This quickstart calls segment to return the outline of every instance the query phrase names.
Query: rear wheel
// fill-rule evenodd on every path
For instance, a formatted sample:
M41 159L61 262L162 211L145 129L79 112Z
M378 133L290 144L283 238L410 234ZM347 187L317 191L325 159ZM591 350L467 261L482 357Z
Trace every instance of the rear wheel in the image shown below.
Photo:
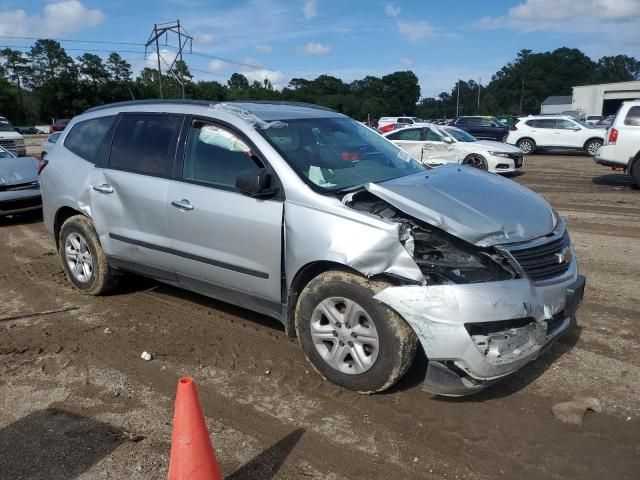
M465 158L463 163L465 164L481 170L488 170L487 162L485 158L478 154L471 154Z
M295 320L299 341L307 359L324 378L343 387L363 393L370 393L382 391L390 387L404 375L412 363L417 349L417 337L407 323L393 310L372 297L391 285L386 282L372 281L358 275L341 271L328 271L317 276L303 289L296 307Z
M67 219L63 224L60 230L59 241L59 252L65 272L69 280L78 290L91 295L101 295L111 290L116 285L116 278L108 263L99 241L98 236L90 220L82 215L76 215Z
M533 140L526 138L519 140L516 144L517 147L526 155L533 154L536 148L535 142Z
M603 143L602 140L596 139L591 139L585 144L584 148L585 152L592 156L595 155L596 151L601 147Z
M503 143L507 143L508 135L510 134L506 133L502 136L501 142L502 141Z
M637 188L640 188L640 154L639 154L634 161L632 165L631 170L630 172L633 179Z

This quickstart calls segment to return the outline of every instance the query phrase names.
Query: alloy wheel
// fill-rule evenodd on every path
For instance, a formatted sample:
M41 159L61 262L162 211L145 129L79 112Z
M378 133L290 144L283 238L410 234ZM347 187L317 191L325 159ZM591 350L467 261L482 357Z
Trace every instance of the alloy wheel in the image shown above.
M65 259L71 273L77 281L85 283L90 281L93 275L93 256L85 239L79 233L73 232L65 238Z
M341 297L330 297L319 303L314 310L311 317L310 334L316 349L325 362L333 368L345 374L361 374L372 368L378 356L380 341L376 328L369 314L357 303L349 299Z

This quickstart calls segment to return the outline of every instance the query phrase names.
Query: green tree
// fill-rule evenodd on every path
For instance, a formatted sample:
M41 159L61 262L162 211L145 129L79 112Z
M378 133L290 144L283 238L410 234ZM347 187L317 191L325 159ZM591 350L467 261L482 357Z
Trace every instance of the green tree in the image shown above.
M123 82L131 82L132 76L131 65L116 52L111 52L106 61L105 66L108 73L108 77L110 81L118 83Z
M4 71L6 76L16 87L19 104L19 109L14 116L14 121L21 123L25 122L27 118L27 113L25 109L23 86L24 79L30 75L30 70L29 61L21 51L5 48L0 53L0 58L2 59ZM3 111L6 115L10 115L16 109L4 107ZM7 94L11 96L9 91Z

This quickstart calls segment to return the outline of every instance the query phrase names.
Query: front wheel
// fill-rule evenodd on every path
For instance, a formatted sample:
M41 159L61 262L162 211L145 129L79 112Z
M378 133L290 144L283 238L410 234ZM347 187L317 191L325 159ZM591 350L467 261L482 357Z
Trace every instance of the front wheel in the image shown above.
M503 143L507 143L507 141L509 134L507 133L503 135L501 140Z
M465 158L463 163L472 167L482 170L488 170L487 161L481 155L477 154L471 154Z
M589 155L593 156L602 145L603 144L601 140L595 139L593 139L588 141L584 148L584 149Z
M296 307L295 319L298 338L306 358L324 378L345 388L363 393L379 392L389 388L404 375L412 363L417 349L417 337L407 323L393 310L372 297L391 285L385 282L369 280L356 274L340 271L328 271L317 276L303 289Z
M66 219L61 228L59 238L59 252L65 272L69 280L76 288L84 293L92 295L100 295L106 293L115 286L116 280L114 273L108 264L94 227L90 220L82 215L76 215Z

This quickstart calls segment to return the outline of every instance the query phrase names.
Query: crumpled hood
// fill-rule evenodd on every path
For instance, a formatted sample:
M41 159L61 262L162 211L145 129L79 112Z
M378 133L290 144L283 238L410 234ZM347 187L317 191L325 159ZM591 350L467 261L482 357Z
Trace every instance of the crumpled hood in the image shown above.
M0 158L0 186L21 184L33 182L38 180L38 168L39 160L33 157L20 157L18 158Z
M475 245L484 247L493 245L525 241L548 234L555 228L555 217L550 205L539 195L511 180L466 166L446 164L435 169L383 182L365 184L367 190L403 212Z

